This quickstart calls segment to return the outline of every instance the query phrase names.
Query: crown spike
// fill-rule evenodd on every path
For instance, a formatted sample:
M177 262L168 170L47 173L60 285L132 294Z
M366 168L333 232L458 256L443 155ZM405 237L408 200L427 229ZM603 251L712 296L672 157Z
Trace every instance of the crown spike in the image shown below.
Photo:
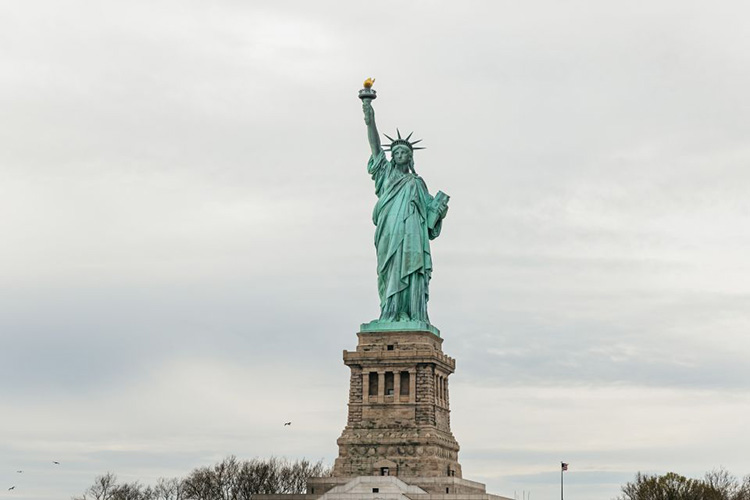
M394 140L392 137L384 133L383 134L390 142L390 144L384 146L384 150L393 152L395 146L402 146L406 147L412 151L419 149L426 149L423 147L414 147L414 145L421 142L421 139L411 142L410 139L414 132L409 133L409 135L404 139L401 134L399 129L397 127L397 139Z

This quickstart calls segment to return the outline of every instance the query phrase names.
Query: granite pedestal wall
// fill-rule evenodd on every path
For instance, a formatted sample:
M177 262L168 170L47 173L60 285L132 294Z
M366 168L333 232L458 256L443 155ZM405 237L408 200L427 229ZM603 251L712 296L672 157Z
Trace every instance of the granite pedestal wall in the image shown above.
M338 441L339 455L334 464L333 477L346 477L388 475L404 478L413 477L461 477L461 467L458 461L459 446L450 429L449 377L455 370L455 360L442 352L442 339L433 333L425 331L401 331L397 332L360 332L356 351L344 351L344 361L351 371L347 425Z

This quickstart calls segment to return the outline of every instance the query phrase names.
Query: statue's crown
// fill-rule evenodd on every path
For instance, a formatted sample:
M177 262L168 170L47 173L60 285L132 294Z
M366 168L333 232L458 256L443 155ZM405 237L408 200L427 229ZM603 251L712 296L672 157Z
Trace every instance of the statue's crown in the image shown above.
M413 142L408 141L413 134L413 132L409 134L406 138L402 138L399 130L397 128L397 138L395 140L386 134L382 134L392 142L386 146L386 150L391 151L396 147L402 145L408 147L412 151L419 149L426 149L423 147L415 147L414 145L422 141L421 139Z

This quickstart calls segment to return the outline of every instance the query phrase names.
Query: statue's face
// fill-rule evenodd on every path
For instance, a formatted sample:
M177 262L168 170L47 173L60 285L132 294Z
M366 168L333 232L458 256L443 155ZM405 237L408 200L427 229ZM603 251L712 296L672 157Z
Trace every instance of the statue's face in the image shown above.
M403 147L399 147L394 149L392 153L392 160L399 166L408 165L411 158L410 152L407 148Z

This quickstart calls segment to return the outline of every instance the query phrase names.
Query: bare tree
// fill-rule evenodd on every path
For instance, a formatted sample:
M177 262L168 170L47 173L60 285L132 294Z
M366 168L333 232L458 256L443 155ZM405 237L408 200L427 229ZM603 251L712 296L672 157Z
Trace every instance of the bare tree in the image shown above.
M746 476L741 484L734 475L722 468L706 473L703 480L687 478L678 474L671 472L661 476L638 473L634 482L628 483L622 487L622 495L617 500L750 500L750 475Z
M137 482L132 483L125 483L117 486L113 489L111 499L114 500L153 500L152 491L150 487L144 487Z
M184 500L184 490L183 481L175 478L169 479L163 478L159 478L153 489L153 500Z
M750 500L750 473L743 478L743 481L737 493L737 500Z
M111 472L106 473L96 477L93 485L88 488L81 497L73 497L73 500L112 500L112 494L115 488L116 488L117 478L115 474Z
M311 477L330 475L330 469L320 461L314 464L305 459L293 462L273 457L265 460L253 459L240 462L233 455L211 468L197 468L184 480L184 500L250 500L254 494L278 494L305 493L307 479Z
M201 467L193 470L183 482L184 499L199 500L214 500L217 498L213 493L215 489L212 470L207 467Z
M211 467L199 467L190 472L184 480L160 478L155 486L143 486L137 482L118 484L116 476L112 473L97 477L94 484L80 497L76 497L72 500L250 500L254 494L297 494L305 492L307 480L311 477L330 476L330 468L324 465L321 461L314 463L304 459L293 462L275 457L263 460L255 459L240 461L234 456L230 456Z

